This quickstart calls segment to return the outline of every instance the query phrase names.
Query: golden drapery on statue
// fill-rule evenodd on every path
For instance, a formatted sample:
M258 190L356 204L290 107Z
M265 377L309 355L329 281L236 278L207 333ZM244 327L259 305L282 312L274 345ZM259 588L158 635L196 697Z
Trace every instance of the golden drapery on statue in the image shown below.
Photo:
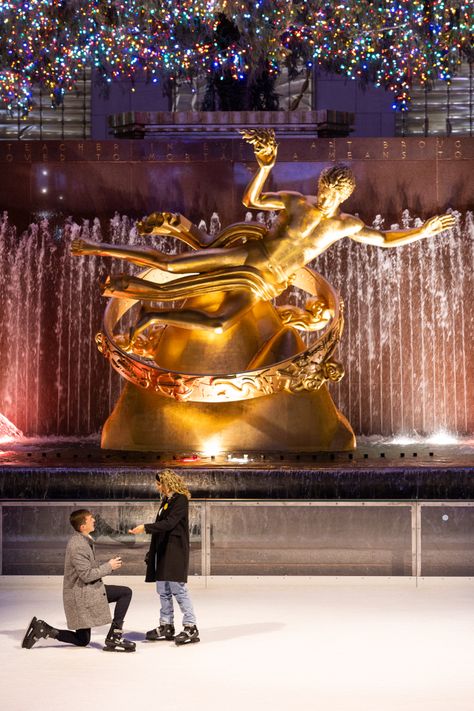
M128 382L102 433L102 446L106 448L159 451L203 451L211 437L219 451L311 451L348 450L356 446L351 426L335 406L324 384L342 379L343 367L332 358L343 329L343 305L333 287L306 265L341 238L348 237L360 242L385 247L398 246L435 234L454 225L452 215L436 216L415 229L383 232L369 228L357 217L340 212L340 206L356 186L350 169L336 165L322 171L315 196L286 191L262 192L277 155L277 144L272 130L263 129L243 132L244 138L253 145L259 168L247 187L242 201L248 208L279 211L279 218L271 228L255 223L239 223L226 228L213 240L180 214L154 213L137 225L141 235L171 235L192 248L174 256L149 247L114 246L76 239L72 246L72 254L107 256L127 260L146 268L139 276L121 275L108 277L102 286L102 294L111 298L105 314L103 331L97 335L98 348ZM304 307L288 304L277 307L273 301L291 285L306 294ZM121 332L121 319L139 302L142 306L129 331ZM299 332L307 333L305 343Z

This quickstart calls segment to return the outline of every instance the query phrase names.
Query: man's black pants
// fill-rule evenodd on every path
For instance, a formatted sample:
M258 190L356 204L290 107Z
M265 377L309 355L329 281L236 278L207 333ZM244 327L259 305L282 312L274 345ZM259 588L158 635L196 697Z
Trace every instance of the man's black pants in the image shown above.
M129 587L113 585L105 585L105 588L108 602L116 602L113 618L113 623L121 628L132 597L132 591ZM60 630L56 638L60 641L78 646L85 646L90 642L91 632L90 628L79 629L74 632L69 630Z

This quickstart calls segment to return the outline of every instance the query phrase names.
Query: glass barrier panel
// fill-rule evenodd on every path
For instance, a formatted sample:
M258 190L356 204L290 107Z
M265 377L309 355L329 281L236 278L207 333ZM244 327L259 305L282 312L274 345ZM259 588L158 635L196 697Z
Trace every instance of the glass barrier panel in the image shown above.
M250 505L211 506L211 575L355 575L403 576L412 574L412 553L411 508L407 506L303 506L284 504L280 506Z
M448 504L441 506L422 505L421 510L421 576L464 576L469 577L474 575L474 507L464 506L453 506Z
M65 547L72 530L69 520L69 513L81 506L67 506L3 505L3 575L62 575ZM145 535L134 536L126 532L138 523L155 521L158 506L153 503L112 504L105 505L93 504L90 508L96 520L93 536L96 543L96 556L100 563L120 554L124 564L120 571L122 575L145 575L144 557L148 549L150 537ZM189 511L191 548L189 575L201 575L201 504L191 502Z

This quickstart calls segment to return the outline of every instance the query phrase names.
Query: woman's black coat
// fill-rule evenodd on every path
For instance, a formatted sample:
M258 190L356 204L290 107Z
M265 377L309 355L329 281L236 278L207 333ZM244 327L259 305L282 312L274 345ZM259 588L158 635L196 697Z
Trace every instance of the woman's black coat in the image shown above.
M165 581L187 582L187 578L189 563L189 543L188 498L182 494L175 494L170 498L163 498L155 523L145 524L145 532L152 535L150 547L146 559L147 565L145 582Z

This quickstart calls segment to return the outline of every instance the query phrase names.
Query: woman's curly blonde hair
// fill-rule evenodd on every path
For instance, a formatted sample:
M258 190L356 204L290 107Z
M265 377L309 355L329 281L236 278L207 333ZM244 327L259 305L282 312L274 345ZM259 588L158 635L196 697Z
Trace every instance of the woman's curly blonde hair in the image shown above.
M189 499L191 498L191 494L188 489L182 477L177 474L171 469L166 469L156 474L156 480L162 484L170 491L185 495Z

